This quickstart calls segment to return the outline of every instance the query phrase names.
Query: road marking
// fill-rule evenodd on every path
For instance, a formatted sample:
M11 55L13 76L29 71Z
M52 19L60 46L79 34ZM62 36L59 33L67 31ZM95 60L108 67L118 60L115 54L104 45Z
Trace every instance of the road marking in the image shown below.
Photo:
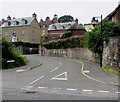
M22 72L27 70L21 70L23 69L19 70L16 70L16 72Z
M33 88L33 86L26 86L29 88Z
M76 91L77 89L68 88L65 90L72 91Z
M92 92L92 90L88 90L85 89L83 90L82 91Z
M40 88L48 88L46 87L37 87Z
M77 62L82 64L82 68L81 73L88 78L101 83L105 83L105 82L98 80L95 79L87 75L83 72L84 70L84 64L83 63L79 61L80 62Z
M64 72L50 79L51 80L68 80L67 77L67 72ZM57 78L63 75L65 75L65 77L63 78Z
M83 70L83 73L90 73L90 71L88 70Z
M56 68L50 71L51 72L53 72L59 68L60 67L56 67Z
M99 91L97 92L104 93L109 93L109 91Z
M60 63L59 61L60 67L62 65L61 61Z
M30 85L36 82L44 77L45 76L41 76L41 77L37 79L30 83L28 84Z
M63 88L52 88L56 90L61 90Z
M120 93L120 92L114 92L118 94Z

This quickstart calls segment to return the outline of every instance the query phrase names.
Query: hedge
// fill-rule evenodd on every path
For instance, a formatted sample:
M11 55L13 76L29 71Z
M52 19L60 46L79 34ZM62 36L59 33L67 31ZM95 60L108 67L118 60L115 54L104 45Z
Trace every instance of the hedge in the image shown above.
M43 46L48 49L63 49L70 48L79 47L83 47L84 45L84 37L72 37L70 38L65 39L61 39L54 41L50 41L42 44L42 46Z

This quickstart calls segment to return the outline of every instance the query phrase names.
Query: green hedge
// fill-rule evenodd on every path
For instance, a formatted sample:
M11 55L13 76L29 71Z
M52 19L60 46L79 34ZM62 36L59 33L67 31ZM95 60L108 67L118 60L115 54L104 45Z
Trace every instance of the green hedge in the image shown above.
M27 63L27 58L24 56L20 56L20 55L19 51L15 50L12 50L11 45L12 47L12 43L6 41L5 38L2 38L2 69L6 69L10 68L17 67L24 65ZM15 60L15 62L6 62L9 60Z
M41 45L48 49L63 49L70 48L79 47L83 47L84 45L84 37L71 37L73 38L61 39L55 41L51 41L46 43L44 43Z

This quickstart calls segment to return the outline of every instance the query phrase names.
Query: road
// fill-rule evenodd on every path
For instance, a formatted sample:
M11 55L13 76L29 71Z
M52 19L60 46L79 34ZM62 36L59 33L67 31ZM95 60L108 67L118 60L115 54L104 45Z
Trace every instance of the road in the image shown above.
M24 70L20 68L15 69L3 70L2 73L2 99L5 100L118 100L118 94L119 94L117 86L110 85L100 82L91 79L85 76L82 72L82 63L65 58L61 58L49 57L37 55L31 55L27 56L30 61L30 63L35 63L35 64L39 63L43 63L42 65L38 67L31 70ZM91 72L87 71L86 70L86 74ZM27 69L27 65L26 68Z

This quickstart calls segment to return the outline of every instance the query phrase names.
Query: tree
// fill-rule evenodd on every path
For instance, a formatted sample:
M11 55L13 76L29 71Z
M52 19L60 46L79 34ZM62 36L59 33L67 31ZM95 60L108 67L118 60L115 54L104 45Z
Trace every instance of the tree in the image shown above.
M61 37L61 39L67 38L71 36L72 34L72 32L70 31L68 31L64 33Z
M63 15L65 16L61 16L58 20L59 23L66 22L70 22L74 21L74 18L70 15Z
M101 34L101 26L99 25L95 27L92 31L87 33L85 44L85 46L89 49L94 52L100 53L101 52L101 48L100 48L104 41L107 42L109 41L109 37L118 36L120 36L120 24L116 22L104 21L102 25L102 42L100 38Z

